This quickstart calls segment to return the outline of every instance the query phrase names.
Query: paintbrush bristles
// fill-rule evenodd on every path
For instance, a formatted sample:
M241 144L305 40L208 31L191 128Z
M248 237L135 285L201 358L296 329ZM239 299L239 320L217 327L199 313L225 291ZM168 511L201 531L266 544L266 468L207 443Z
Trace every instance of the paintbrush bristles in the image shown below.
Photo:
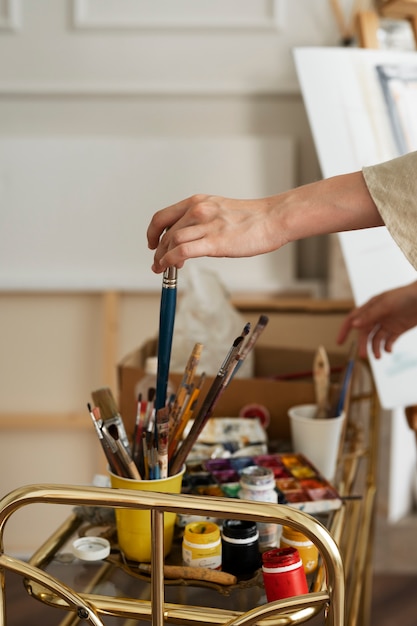
M111 390L107 387L105 387L100 389L93 391L91 395L95 405L99 407L103 421L106 421L113 418L120 414L115 400Z
M100 414L104 425L109 426L110 423L114 423L117 425L120 438L126 450L130 455L130 447L125 427L112 392L107 386L103 388L99 389L92 392L92 397L96 406L100 408Z

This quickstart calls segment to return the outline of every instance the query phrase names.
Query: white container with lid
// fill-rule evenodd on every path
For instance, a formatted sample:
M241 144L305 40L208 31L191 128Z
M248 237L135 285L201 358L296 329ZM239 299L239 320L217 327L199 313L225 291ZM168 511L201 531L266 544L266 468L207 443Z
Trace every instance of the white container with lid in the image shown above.
M255 466L250 466L242 470L240 478L240 484L241 488L238 495L239 499L244 499L263 502L278 503L278 494L275 487L275 480L273 472L270 468ZM259 547L261 551L270 548L276 547L278 543L278 532L281 529L279 525L272 523L262 523L258 522L257 524L259 535Z

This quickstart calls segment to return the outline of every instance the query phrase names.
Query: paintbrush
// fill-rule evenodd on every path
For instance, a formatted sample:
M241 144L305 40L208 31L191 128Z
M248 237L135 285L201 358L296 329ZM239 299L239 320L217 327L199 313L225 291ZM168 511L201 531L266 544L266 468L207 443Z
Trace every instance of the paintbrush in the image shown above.
M169 439L171 439L175 430L176 429L190 397L192 390L192 385L196 370L200 360L203 348L203 344L196 342L187 361L180 385L179 386L169 413Z
M123 445L119 437L118 428L116 424L112 423L107 426L103 424L103 429L106 429L107 433L114 441L116 448L116 453L124 469L125 477L140 480L141 476L134 462L129 454Z
M315 394L317 409L315 418L320 419L324 419L328 417L328 400L330 381L330 368L327 354L325 349L323 346L319 346L313 362L313 373Z
M144 473L144 460L143 453L142 436L145 430L146 422L146 416L147 402L140 399L138 403L139 404L137 412L137 425L135 429L134 438L132 445L132 457L141 475L145 474Z
M171 579L183 579L208 581L222 585L233 585L237 583L237 577L226 572L222 572L208 568L172 565L164 565L164 577ZM152 569L151 564L147 563L140 563L138 566L139 571L151 574Z
M236 360L236 363L231 367L230 372L228 378L225 382L226 387L232 378L236 375L241 366L248 355L254 347L260 336L263 331L268 323L269 319L265 314L261 314L259 318L257 323L255 327L240 351ZM250 324L248 329L246 325L249 334Z
M155 405L155 410L157 411L165 406L166 402L172 342L176 308L177 288L177 269L174 267L169 267L164 271L160 307L159 330L157 357L157 375Z
M337 417L342 414L343 411L346 410L347 400L351 386L355 362L356 362L357 346L357 342L354 341L351 346L348 359L347 365L344 372L343 377L341 389L337 404L334 412L334 416Z
M116 402L110 388L105 387L97 390L93 391L91 395L95 405L99 407L102 420L104 425L107 427L111 424L115 424L117 426L119 437L130 457L130 448L128 438L122 418L118 410Z
M141 432L140 434L141 423L142 401L142 394L139 392L137 402L137 409L136 413L135 424L132 438L131 451L132 458L135 459L137 453L138 439L140 442Z
M188 422L192 416L197 404L199 395L206 376L204 372L201 375L197 385L194 385L187 403L183 412L169 440L168 454L169 460L172 458L176 451L178 444L181 439L184 430Z
M95 430L110 468L113 473L120 476L124 476L123 466L117 456L116 451L112 445L107 440L102 431L103 422L100 416L100 411L98 407L92 408L89 402L87 405L91 419L92 419Z
M169 411L168 407L164 407L157 412L156 418L157 440L157 456L159 468L159 476L162 480L168 477L168 424L169 418L168 411Z
M229 374L229 370L233 362L237 356L242 342L244 338L243 334L235 339L216 375L199 411L188 434L175 454L172 459L170 470L170 476L177 474L183 466L190 451L211 415L220 396L225 387L224 382ZM244 331L245 333L246 325Z

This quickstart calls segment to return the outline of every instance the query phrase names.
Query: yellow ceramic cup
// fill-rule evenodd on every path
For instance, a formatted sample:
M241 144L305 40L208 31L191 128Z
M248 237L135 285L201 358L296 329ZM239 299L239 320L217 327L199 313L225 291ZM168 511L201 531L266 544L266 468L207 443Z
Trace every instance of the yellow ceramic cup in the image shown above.
M139 562L151 562L151 543L150 510L115 509L119 547L127 558ZM121 477L109 472L112 488L128 489L139 491L152 491L160 493L181 493L182 480L185 468L183 470L177 474L164 479L146 480L137 480ZM176 513L164 513L164 554L165 556L171 551L175 523L176 519Z

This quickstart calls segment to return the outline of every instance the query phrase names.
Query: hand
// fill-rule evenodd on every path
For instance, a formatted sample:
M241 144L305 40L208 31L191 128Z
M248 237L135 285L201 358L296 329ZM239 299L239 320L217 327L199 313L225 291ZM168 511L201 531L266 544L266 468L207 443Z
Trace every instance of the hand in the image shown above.
M369 340L375 358L380 359L383 350L391 352L395 342L403 333L417 325L417 281L406 286L384 292L372 298L362 306L355 309L348 315L342 324L337 338L338 344L343 344L352 329L356 329L358 333L358 354L363 357L367 357L367 346Z
M200 194L189 198L155 213L149 226L147 234L149 248L156 251L154 257L153 271L160 273L170 266L182 267L187 259L205 256L214 257L250 257L277 249L287 242L279 229L273 229L273 200L268 198L256 200L239 200Z
M151 220L147 233L149 249L155 250L153 271L160 273L170 266L182 267L187 259L205 256L214 257L249 257L277 250L287 243L315 235L383 225L383 221L368 191L361 171L318 181L272 196L255 200L232 199L211 195L196 195L156 212Z

